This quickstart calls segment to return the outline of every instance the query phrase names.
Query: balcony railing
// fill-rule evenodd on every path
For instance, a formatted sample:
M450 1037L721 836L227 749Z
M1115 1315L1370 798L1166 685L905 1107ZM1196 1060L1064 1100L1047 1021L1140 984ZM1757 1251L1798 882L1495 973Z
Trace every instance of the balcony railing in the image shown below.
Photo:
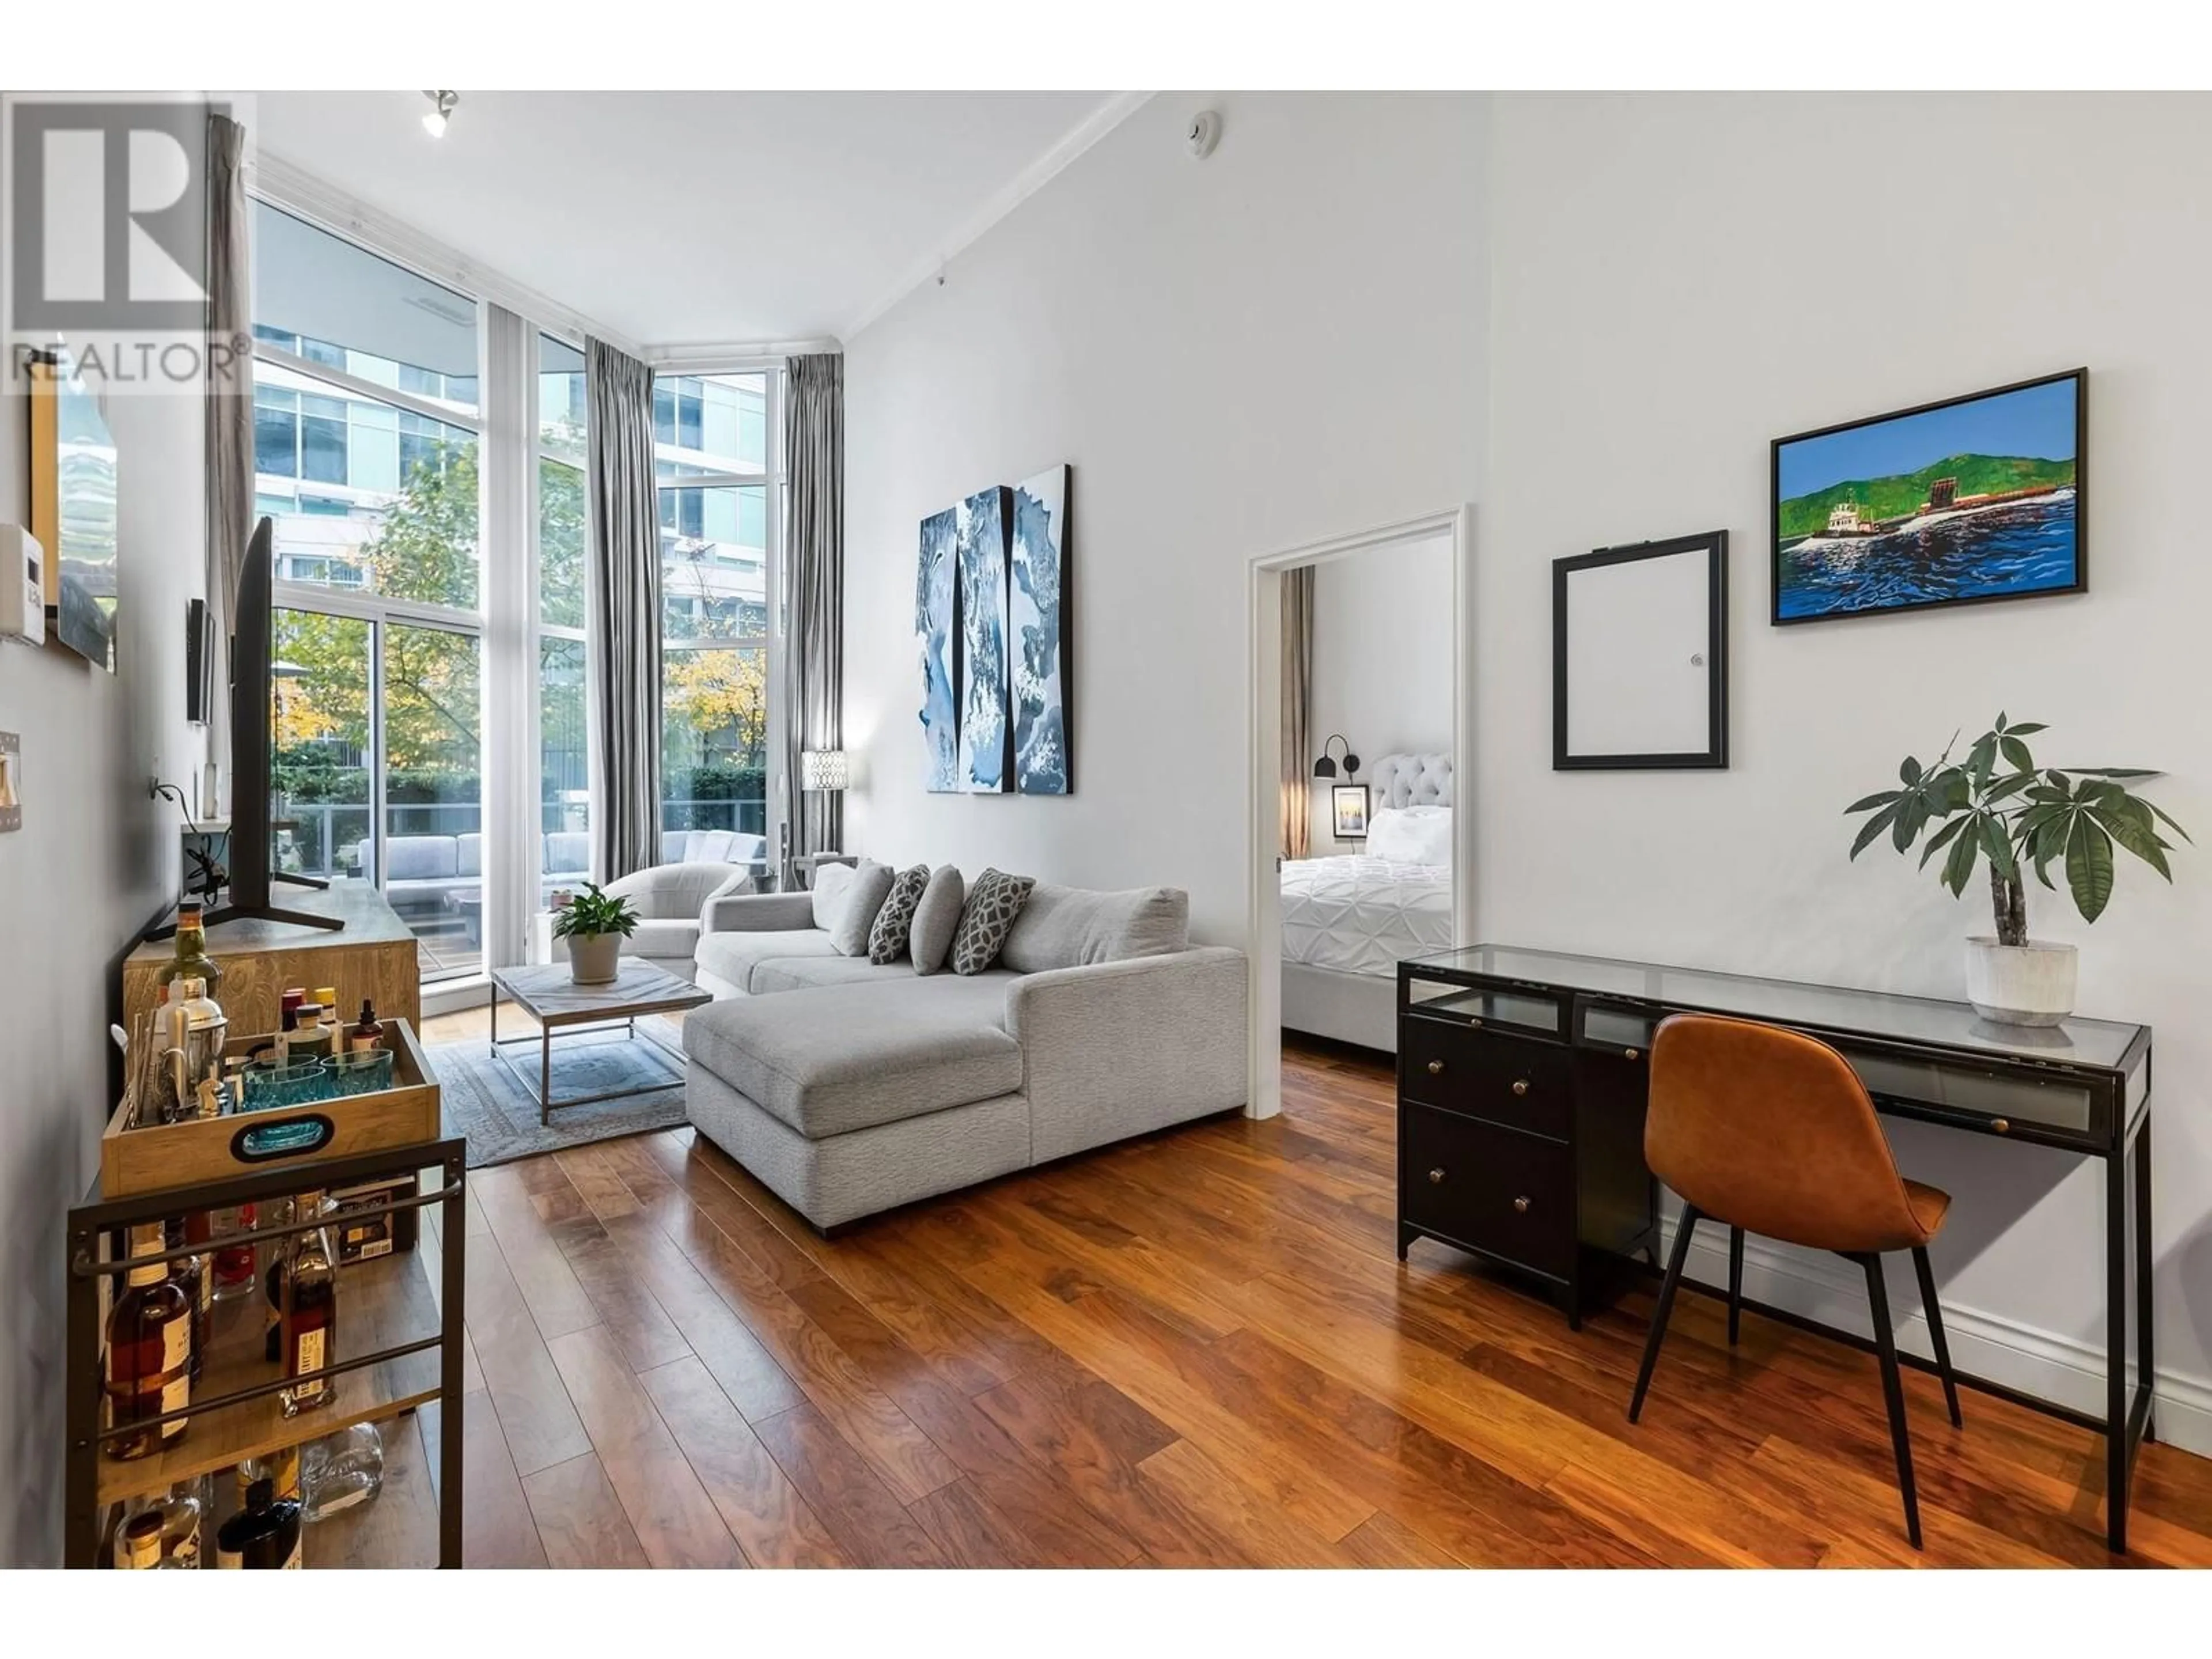
M289 803L282 810L276 846L277 867L297 873L321 877L368 877L374 866L360 844L371 839L374 810L365 803ZM765 836L768 805L764 799L665 799L662 804L663 830L724 830ZM458 836L483 833L481 803L450 801L432 803L389 803L386 809L387 840L404 836ZM582 814L577 808L558 802L546 802L541 814L541 831L546 836L586 831ZM574 877L574 871L550 869L540 864L544 874Z

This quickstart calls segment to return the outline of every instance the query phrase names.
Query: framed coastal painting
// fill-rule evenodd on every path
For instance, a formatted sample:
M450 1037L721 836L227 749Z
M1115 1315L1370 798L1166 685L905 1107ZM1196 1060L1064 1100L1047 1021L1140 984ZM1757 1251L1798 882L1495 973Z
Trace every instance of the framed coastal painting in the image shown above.
M1774 440L1771 477L1772 622L1778 625L1869 614L2086 591L2086 368Z

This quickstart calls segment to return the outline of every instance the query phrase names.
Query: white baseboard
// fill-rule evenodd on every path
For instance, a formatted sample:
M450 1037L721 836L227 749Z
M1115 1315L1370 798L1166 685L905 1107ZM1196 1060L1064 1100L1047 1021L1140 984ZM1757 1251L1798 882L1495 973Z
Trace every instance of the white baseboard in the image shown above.
M2100 1347L1954 1303L1946 1297L1942 1310L1954 1364L1960 1370L2050 1401L2101 1416L2106 1407L2105 1356ZM1870 1314L1863 1277L1847 1264L1747 1237L1743 1287L1746 1297L1848 1332L1871 1334ZM2157 1370L2154 1419L2157 1438L2202 1455L2212 1456L2212 1383L2161 1367ZM1908 1268L1901 1279L1893 1273L1889 1280L1891 1304L1899 1347L1927 1358L1931 1353L1918 1293ZM1710 1220L1697 1231L1685 1271L1686 1276L1724 1291L1728 1271L1727 1230ZM1674 1217L1662 1219L1661 1259L1667 1260L1676 1229Z

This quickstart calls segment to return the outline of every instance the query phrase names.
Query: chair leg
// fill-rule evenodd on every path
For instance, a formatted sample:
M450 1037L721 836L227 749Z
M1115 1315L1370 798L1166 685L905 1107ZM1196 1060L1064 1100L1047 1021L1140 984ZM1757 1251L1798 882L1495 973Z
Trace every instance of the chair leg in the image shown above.
M1742 1273L1745 1243L1745 1231L1741 1226L1730 1228L1729 1251L1729 1311L1728 1341L1732 1347L1738 1344L1740 1332Z
M1866 1274L1873 1321L1909 1539L1916 1550L1923 1547L1911 1462L1905 1401L1880 1255L1869 1254L1860 1258Z
M1628 1413L1629 1422L1637 1422L1650 1384L1697 1222L1702 1218L1693 1206L1685 1205L1655 1310Z
M1964 1427L1957 1388L1940 1311L1940 1304L1928 1255L1924 1247L1915 1248L1911 1253L1920 1288L1925 1316L1929 1328L1933 1352L1944 1388L1951 1421L1954 1427Z

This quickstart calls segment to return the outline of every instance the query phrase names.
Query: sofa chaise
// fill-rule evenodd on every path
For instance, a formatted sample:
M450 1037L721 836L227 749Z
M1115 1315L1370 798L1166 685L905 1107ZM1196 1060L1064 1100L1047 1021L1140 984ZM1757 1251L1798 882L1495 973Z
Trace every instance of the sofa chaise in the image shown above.
M719 999L684 1020L687 1111L692 1124L824 1232L871 1214L1189 1120L1241 1108L1247 1101L1246 957L1237 950L1188 945L1188 895L1164 888L1105 893L1040 884L1012 926L996 966L969 976L838 953L811 893L726 896L708 902L696 955L696 982Z

